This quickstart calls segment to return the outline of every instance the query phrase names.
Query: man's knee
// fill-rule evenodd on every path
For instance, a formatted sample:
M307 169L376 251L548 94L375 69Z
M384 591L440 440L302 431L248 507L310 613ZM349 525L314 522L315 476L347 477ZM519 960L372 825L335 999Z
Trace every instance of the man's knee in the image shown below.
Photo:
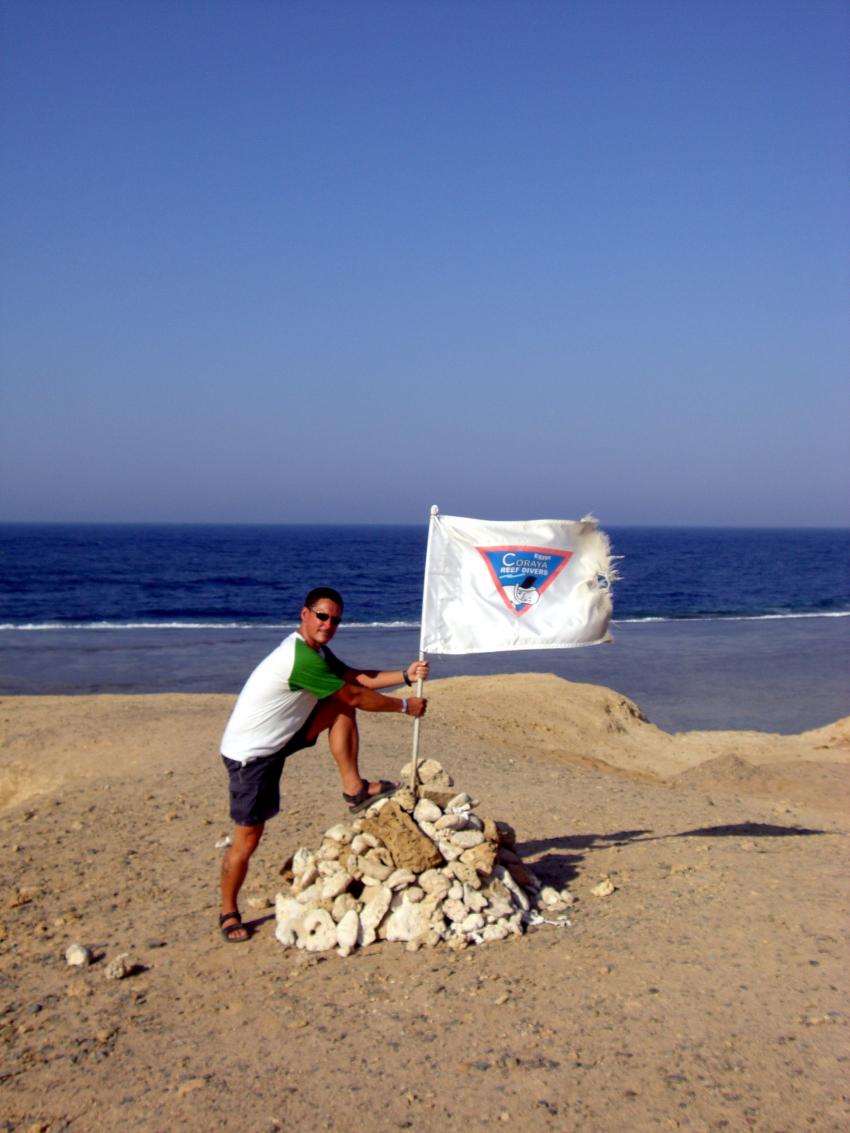
M324 731L329 730L340 722L345 726L356 726L356 711L354 707L338 700L329 698L321 703L308 730L307 736L308 740L314 740Z
M236 825L230 849L234 856L243 858L250 857L256 849L262 836L265 823L251 826Z

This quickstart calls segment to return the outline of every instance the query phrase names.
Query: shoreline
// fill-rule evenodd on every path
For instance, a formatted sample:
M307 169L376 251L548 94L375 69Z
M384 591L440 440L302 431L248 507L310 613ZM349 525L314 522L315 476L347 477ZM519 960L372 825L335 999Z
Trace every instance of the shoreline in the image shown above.
M850 618L789 620L648 622L616 624L613 646L431 658L433 678L543 672L578 682L608 686L635 701L652 721L666 731L743 729L793 734L830 723L850 712L846 675L850 670ZM255 664L285 636L278 626L248 630L214 631L143 630L6 632L0 635L0 695L80 695L110 693L220 692L235 695ZM416 629L342 627L334 647L347 662L369 668L403 664L418 655L419 639Z

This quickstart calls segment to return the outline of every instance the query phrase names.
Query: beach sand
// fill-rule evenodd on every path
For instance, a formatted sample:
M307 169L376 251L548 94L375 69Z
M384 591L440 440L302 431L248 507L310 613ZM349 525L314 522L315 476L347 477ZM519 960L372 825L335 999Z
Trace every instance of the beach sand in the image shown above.
M725 732L668 735L644 720L638 707L614 691L542 675L452 678L432 683L420 755L439 759L486 813L516 826L521 851L544 880L574 893L570 928L540 927L519 938L454 952L380 943L345 958L286 950L274 938L273 902L283 861L300 845L317 846L323 829L346 817L325 743L292 759L283 778L283 813L270 824L243 892L243 913L256 932L247 945L223 944L217 929L217 842L227 831L225 775L216 748L234 697L217 695L7 697L0 700L0 815L7 887L0 934L3 1048L0 1129L49 1131L278 1130L522 1129L559 1131L750 1130L765 1133L848 1129L847 910L850 720L796 736ZM369 776L395 775L410 756L411 721L397 716L363 716L363 767ZM100 958L88 968L68 967L63 954L72 942L86 944ZM139 970L121 981L105 979L107 962L126 951ZM605 876L617 887L608 898L590 892Z

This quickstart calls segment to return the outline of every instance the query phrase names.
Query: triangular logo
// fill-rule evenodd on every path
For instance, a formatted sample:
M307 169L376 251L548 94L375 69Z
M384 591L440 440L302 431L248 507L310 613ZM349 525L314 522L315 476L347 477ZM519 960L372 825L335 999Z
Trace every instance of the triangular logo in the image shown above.
M572 551L523 546L477 547L497 587L497 591L511 613L518 617L525 614L538 603L543 594L573 555Z

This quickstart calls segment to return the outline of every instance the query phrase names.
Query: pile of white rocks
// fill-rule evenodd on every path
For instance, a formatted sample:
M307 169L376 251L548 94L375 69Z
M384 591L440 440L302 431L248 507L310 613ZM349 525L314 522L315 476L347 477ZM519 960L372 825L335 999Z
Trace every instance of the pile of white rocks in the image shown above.
M276 938L284 945L318 953L335 949L342 957L377 940L405 942L410 950L443 943L453 950L521 934L529 924L569 924L565 913L573 898L568 892L543 885L516 853L516 837L511 825L475 814L478 803L465 793L455 793L450 776L436 760L427 760L417 768L417 797L407 787L371 805L362 817L327 829L317 850L300 847L282 871L290 886L276 897ZM412 767L402 768L402 778L409 783Z

